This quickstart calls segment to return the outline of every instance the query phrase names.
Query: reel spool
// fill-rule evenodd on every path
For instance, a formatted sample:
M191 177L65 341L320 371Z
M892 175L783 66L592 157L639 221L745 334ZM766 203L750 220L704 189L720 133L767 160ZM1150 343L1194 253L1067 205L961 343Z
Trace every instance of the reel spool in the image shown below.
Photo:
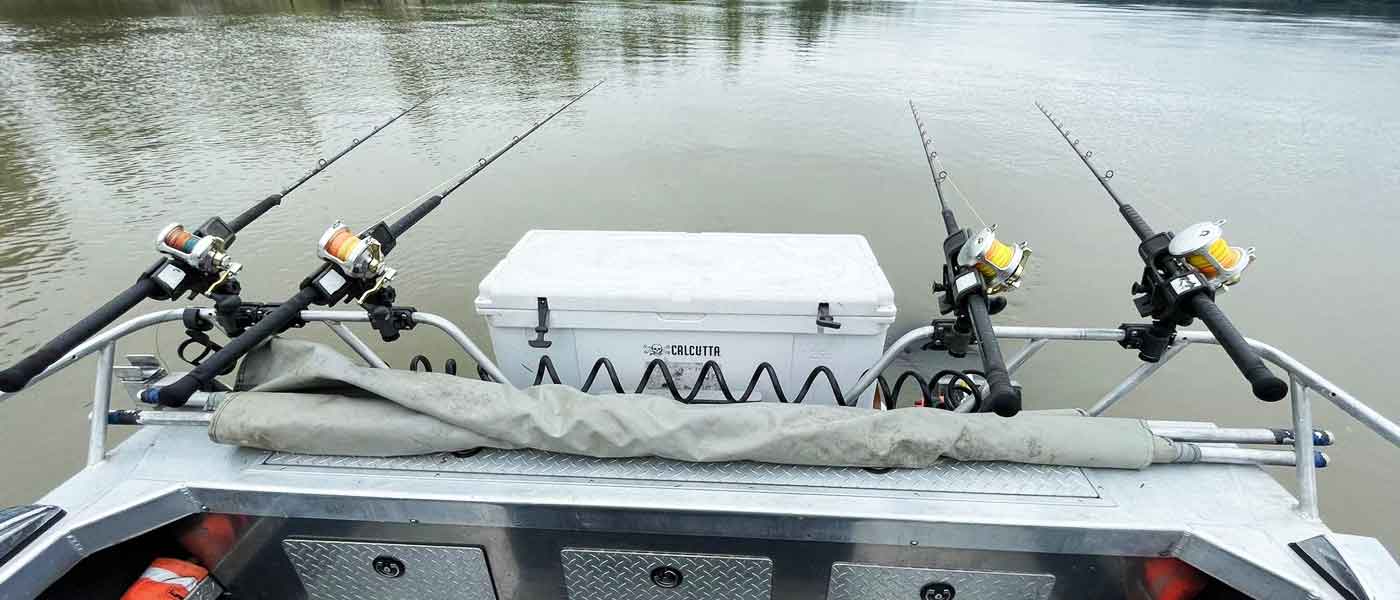
M987 294L996 294L1019 287L1023 273L1025 262L1032 252L1025 242L1009 245L997 240L995 236L996 225L991 225L977 233L964 244L958 255L958 264L975 269L984 277Z
M379 241L371 237L362 237L355 235L342 221L337 221L322 235L318 244L317 252L319 257L332 263L346 276L364 281L374 281L374 285L358 298L362 303L371 294L379 290L396 275L396 271L385 264L382 247Z
M1227 221L1221 221L1196 223L1183 229L1173 237L1167 251L1174 256L1182 259L1201 274L1217 289L1236 284L1241 280L1243 272L1255 259L1253 247L1243 248L1230 245L1223 237L1222 225Z
M225 241L221 238L213 235L200 237L184 229L182 225L177 223L165 226L157 236L156 245L158 252L172 257L203 273L219 273L219 278L203 293L208 294L240 270L242 265L232 261L231 256L225 252Z

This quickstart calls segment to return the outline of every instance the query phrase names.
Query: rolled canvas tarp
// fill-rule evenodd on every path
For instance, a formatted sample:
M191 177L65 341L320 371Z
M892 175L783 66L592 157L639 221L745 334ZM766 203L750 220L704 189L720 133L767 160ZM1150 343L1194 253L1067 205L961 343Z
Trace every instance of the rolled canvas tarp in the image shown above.
M538 386L523 390L457 376L371 368L317 343L276 338L246 357L235 388L221 403L211 423L210 436L216 442L271 450L320 455L399 456L478 448L525 449L598 457L656 457L693 462L752 461L800 465L921 468L944 458L966 461L1004 461L1035 464L1136 469L1174 458L1177 450L1139 420L1025 412L1013 418L925 409L877 410L847 407L767 403L685 405L669 398L628 394L593 396L562 385Z

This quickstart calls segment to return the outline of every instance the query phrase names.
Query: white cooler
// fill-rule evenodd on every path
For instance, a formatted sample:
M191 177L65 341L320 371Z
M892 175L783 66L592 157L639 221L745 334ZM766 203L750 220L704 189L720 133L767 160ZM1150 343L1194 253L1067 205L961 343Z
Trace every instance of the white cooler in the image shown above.
M772 366L786 398L792 402L810 373L822 365L830 369L844 392L883 352L887 330L896 313L892 290L864 236L826 235L570 231L530 230L481 282L475 310L487 320L498 365L515 386L533 385L542 357L548 356L563 384L579 387L600 358L610 359L626 392L635 392L648 363L662 359L682 395L710 401L724 400L717 378L710 372L698 392L693 391L705 362L716 362L735 398L742 394L762 362ZM836 399L825 376L817 376L803 403L834 404ZM778 394L764 374L749 400L778 401ZM655 371L645 386L646 392L669 396L663 375ZM601 368L589 391L599 393L614 391L606 370ZM861 398L861 406L871 406L872 389Z

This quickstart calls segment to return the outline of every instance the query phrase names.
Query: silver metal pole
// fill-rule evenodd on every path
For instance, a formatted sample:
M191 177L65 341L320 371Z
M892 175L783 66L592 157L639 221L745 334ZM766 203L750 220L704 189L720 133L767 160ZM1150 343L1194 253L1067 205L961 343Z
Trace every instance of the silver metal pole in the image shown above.
M1124 331L1116 328L1074 328L1052 327L1006 326L998 326L993 329L997 336L1015 339L1079 340L1080 341L1121 341L1124 337Z
M1149 427L1154 435L1177 441L1212 443L1226 443L1268 445L1291 445L1295 432L1289 430L1262 428L1231 428L1171 425L1148 421ZM1332 439L1330 432L1314 432L1307 437L1315 444L1319 438L1326 444Z
M1050 340L1044 339L1032 339L1021 350L1008 361L1006 365L1008 372L1013 374L1031 358L1048 344Z
M359 338L342 323L333 321L326 321L325 325L372 367L384 369L389 368L388 364L379 357L364 341Z
M1400 446L1400 424L1395 423L1292 357L1267 344L1246 338L1258 350L1263 358L1285 369L1323 397L1394 445Z
M1152 363L1143 362L1123 380L1086 411L1089 416L1100 416L1138 386L1179 353L1189 344L1185 341L1177 340L1161 357L1158 362Z
M1296 376L1290 376L1290 396L1296 439L1294 448L1296 455L1296 473L1299 490L1299 510L1307 517L1314 520L1320 520L1315 463L1309 459L1313 454L1313 438L1311 434L1313 423L1308 389L1302 384Z
M212 421L214 413L202 411L158 410L141 410L137 419L137 424L143 426L196 426L207 427Z
M87 460L89 466L99 463L105 458L106 443L107 414L110 407L113 370L115 359L115 342L107 342L101 349L98 360L96 380L90 419L90 429Z
M489 375L497 381L507 385L511 385L509 381L491 359L486 356L465 333L449 320L434 314L416 311L413 315L415 322L432 326L442 330L468 354ZM330 311L316 310L314 311L302 311L301 319L308 322L369 322L369 315L363 311Z
M1199 447L1199 455L1194 460L1182 461L1186 462L1244 464L1279 466L1293 466L1299 462L1306 462L1312 465L1316 460L1324 465L1328 463L1328 457L1322 453L1315 453L1305 458L1297 456L1294 451L1282 450L1271 450L1204 445Z
M866 389L872 385L895 358L909 346L932 336L937 330L932 326L924 326L910 331L901 337L887 349L877 362L849 389L844 393L844 400L849 405L854 405Z
M415 322L429 324L442 330L462 347L482 368L489 375L497 382L504 385L513 386L493 361L484 354L465 333L449 320L433 314L416 312L413 314Z

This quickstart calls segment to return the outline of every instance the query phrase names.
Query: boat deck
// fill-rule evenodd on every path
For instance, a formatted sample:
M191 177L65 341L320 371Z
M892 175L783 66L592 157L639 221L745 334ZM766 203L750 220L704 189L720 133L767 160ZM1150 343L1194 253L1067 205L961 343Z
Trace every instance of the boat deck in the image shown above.
M1156 465L1141 471L948 462L931 469L890 471L755 464L694 464L655 459L597 459L523 451L484 450L468 455L445 454L400 458L320 457L272 453L212 444L198 427L146 427L42 500L68 510L68 515L0 569L0 598L28 598L49 586L51 578L102 548L197 513L248 515L259 521L214 573L227 583L255 571L270 582L279 569L292 588L299 587L287 559L265 549L306 539L369 540L379 543L468 545L485 551L498 598L534 598L564 583L570 598L588 598L566 566L602 551L609 560L647 551L754 557L770 561L774 599L814 593L843 598L837 576L891 580L861 568L908 569L931 565L954 574L1051 575L1052 584L1028 597L1067 598L1102 585L1086 570L1121 568L1120 557L1174 556L1257 598L1338 598L1336 593L1287 547L1289 543L1325 534L1339 547L1376 598L1400 597L1400 569L1374 539L1336 534L1298 512L1298 502L1259 466L1218 464Z

